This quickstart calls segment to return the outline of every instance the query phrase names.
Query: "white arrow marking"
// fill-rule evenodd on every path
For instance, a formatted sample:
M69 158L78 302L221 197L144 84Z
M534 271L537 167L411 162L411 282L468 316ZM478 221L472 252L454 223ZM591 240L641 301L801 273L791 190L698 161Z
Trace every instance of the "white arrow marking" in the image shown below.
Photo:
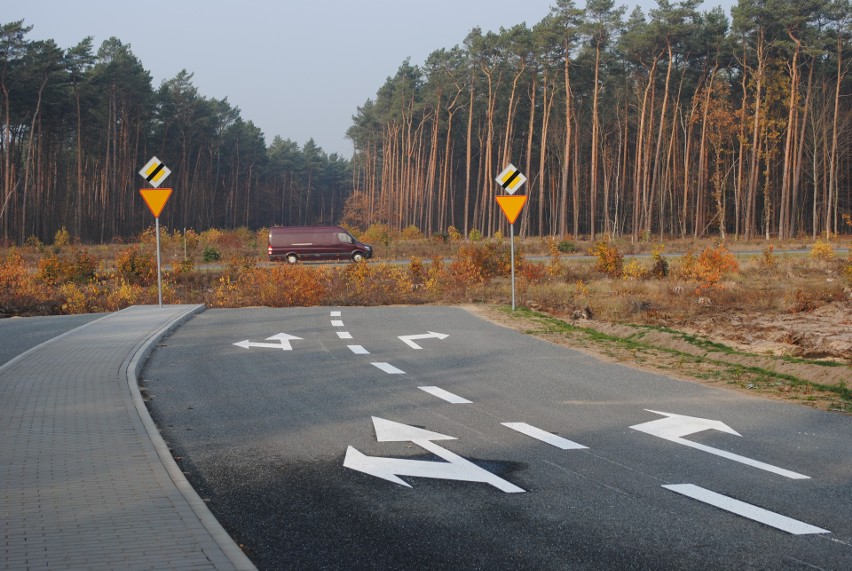
M447 461L438 462L366 456L352 446L348 446L343 466L348 468L390 481L408 487L412 487L398 476L407 476L487 483L507 493L525 492L522 489L432 442L432 440L452 440L456 438L379 418L373 417L377 441L409 441Z
M412 426L376 417L371 417L373 422L376 435L377 442L393 442L451 440L457 440L454 437Z
M739 455L687 440L683 437L709 429L717 430L739 436L740 434L722 422L645 409L649 412L662 415L666 418L656 420L632 426L629 428L656 436L672 442L693 448L731 460L792 479L809 479L810 477Z
M434 338L440 339L442 340L448 337L450 335L446 334L438 333L429 331L425 334L402 336L397 337L413 349L422 349L421 346L414 342L414 340Z
M502 425L533 438L564 450L588 449L588 447L574 442L537 428L526 423L502 423Z
M721 509L795 535L830 533L832 532L767 510L711 491L692 484L682 484L678 485L666 485L662 487Z
M454 394L450 392L435 386L420 386L419 389L452 404L472 404L472 401L469 400Z
M676 441L694 433L712 429L740 436L740 434L722 422L699 418L644 409L647 411L667 417L656 420L632 426L630 428L669 440Z
M281 333L268 338L267 341L278 341L278 343L269 343L253 342L246 340L232 344L247 349L252 347L259 348L268 348L281 349L285 351L289 351L293 349L290 343L291 340L301 340L302 338L284 333Z

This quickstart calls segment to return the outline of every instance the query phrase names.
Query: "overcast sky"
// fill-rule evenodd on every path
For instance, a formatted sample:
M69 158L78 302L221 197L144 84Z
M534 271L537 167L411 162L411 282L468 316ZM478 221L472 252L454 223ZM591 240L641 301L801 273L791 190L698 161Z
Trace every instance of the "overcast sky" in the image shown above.
M93 36L96 50L104 40L114 35L127 44L153 77L154 88L184 69L194 74L194 83L204 97L223 99L240 108L242 119L253 121L264 133L269 143L276 134L303 145L310 137L327 152L352 157L353 145L344 135L358 109L408 57L417 66L434 50L460 45L473 27L497 31L523 22L532 27L547 14L554 0L373 0L352 1L338 0L169 0L0 0L0 24L22 19L33 27L29 39L54 39L61 48L70 48L87 36ZM629 1L622 4L641 5L646 13L655 0ZM734 0L708 0L707 6L728 5Z

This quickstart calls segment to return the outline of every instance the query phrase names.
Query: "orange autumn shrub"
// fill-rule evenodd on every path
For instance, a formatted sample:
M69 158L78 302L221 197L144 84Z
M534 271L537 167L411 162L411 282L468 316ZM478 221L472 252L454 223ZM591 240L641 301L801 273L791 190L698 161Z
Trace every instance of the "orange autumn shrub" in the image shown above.
M253 267L241 269L234 279L229 273L224 273L214 293L213 305L220 307L234 307L257 306L280 307L312 306L323 303L326 294L327 273L324 268L313 268L302 265L275 265L270 267Z
M691 252L682 258L680 272L682 278L699 282L695 293L700 294L709 289L722 289L721 280L728 275L739 271L739 265L735 257L729 252L725 246L721 244L714 248L708 246L696 259Z
M15 249L10 249L0 261L0 315L43 314L57 313L61 302L53 296L50 288L28 272L22 255Z

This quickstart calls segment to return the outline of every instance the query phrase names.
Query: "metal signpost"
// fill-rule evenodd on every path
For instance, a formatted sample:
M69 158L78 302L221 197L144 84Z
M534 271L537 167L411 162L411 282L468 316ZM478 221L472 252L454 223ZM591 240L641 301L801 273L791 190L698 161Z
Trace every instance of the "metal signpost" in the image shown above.
M520 188L527 180L525 176L514 165L510 164L496 177L496 182L500 185L502 189L509 193L508 195L497 195L496 199L510 225L511 273L512 303L512 310L514 311L516 307L515 296L515 273L514 250L514 223L527 200L527 195L522 195L514 196L514 192Z
M157 157L153 157L139 172L154 188L140 189L140 193L155 218L155 224L157 259L158 301L159 307L162 308L162 291L160 241L159 217L172 192L171 188L158 188L161 183L168 177L171 172Z

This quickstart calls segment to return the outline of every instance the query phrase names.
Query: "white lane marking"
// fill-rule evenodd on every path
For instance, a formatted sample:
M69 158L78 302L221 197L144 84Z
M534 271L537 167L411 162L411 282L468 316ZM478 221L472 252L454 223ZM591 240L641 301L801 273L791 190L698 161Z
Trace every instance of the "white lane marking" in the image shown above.
M681 484L679 485L664 485L663 487L677 493L771 527L796 535L830 533L829 531L764 509L711 491L692 484Z
M385 372L389 374L405 374L405 372L393 366L386 362L373 362L372 365Z
M369 350L368 352L363 346L359 345L348 345L348 347L354 354L365 355L369 354Z
M331 325L334 327L343 327L344 325L343 321L341 320L331 320Z
M540 429L526 423L519 422L515 423L502 423L502 425L528 436L563 450L589 449L588 447L566 439Z
M472 401L466 399L440 388L436 386L420 386L419 389L447 402L454 404L472 404Z
M348 332L342 331L336 333L340 339L352 339L352 335Z
M341 315L341 311L331 311L330 313L330 317L340 317Z
M738 436L742 436L723 422L645 409L646 411L665 416L663 418L631 426L630 428L645 433L679 444L699 450L792 479L809 479L809 476L801 474L736 454L687 440L682 437L706 430L717 430Z

